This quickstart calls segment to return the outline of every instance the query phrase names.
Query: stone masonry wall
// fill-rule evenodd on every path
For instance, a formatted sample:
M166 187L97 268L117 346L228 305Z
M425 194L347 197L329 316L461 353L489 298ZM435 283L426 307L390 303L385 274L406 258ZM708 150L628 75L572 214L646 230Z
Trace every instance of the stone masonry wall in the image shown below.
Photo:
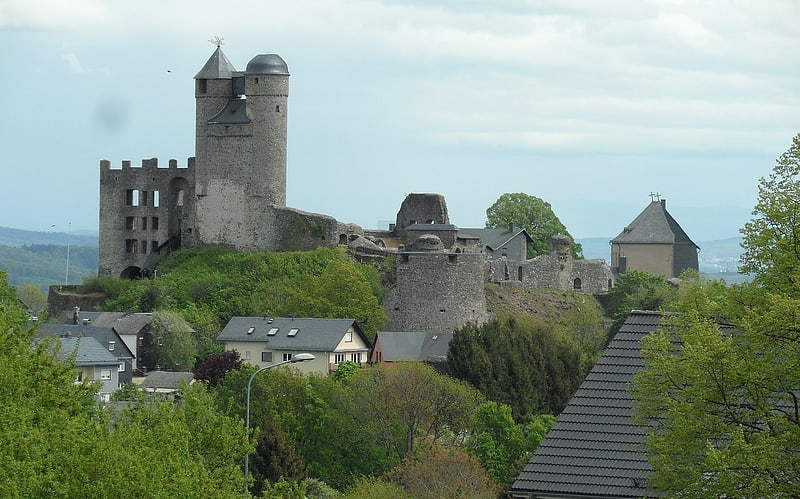
M387 330L450 332L469 323L484 324L488 319L485 298L483 272L484 255L477 253L426 252L402 252L397 256L396 285L387 291L383 301L389 319Z

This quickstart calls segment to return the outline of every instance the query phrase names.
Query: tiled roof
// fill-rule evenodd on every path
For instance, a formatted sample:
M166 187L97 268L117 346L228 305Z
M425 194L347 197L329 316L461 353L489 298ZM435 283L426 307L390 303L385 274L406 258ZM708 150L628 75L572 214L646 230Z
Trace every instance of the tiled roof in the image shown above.
M362 338L367 345L371 345L356 322L352 319L308 318L237 317L233 317L216 339L221 342L234 341L269 342L270 349L277 350L289 350L334 351L337 346L351 326ZM290 335L291 331L296 329L295 333ZM269 333L275 328L274 334Z
M514 497L658 497L657 493L648 490L646 484L652 469L645 454L643 429L632 422L633 399L627 390L636 372L643 368L640 339L657 329L662 315L656 312L634 311L608 346L511 487L510 492Z
M652 202L617 236L610 242L628 244L688 244L697 247L675 220L667 211L665 205L665 200Z

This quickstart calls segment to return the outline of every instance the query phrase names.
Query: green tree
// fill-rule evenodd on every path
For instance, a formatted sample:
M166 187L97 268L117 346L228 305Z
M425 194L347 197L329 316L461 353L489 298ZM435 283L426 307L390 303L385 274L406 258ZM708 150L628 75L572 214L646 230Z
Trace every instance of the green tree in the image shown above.
M566 228L554 213L550 204L537 197L522 193L505 193L499 197L495 203L486 210L487 219L486 228L505 228L512 224L518 227L526 229L533 241L528 247L528 258L532 258L538 255L550 253L550 237L559 234L570 235ZM572 257L577 258L582 258L582 246L573 240L571 247Z
M469 382L490 400L511 406L515 421L524 422L536 414L545 413L557 414L563 409L585 375L587 366L581 348L552 327L544 326L525 318L499 318L481 326L469 325L455 332L449 346L447 362L447 371L450 376Z
M290 289L287 308L293 315L311 317L352 318L356 320L370 339L374 339L379 328L385 324L387 317L364 274L351 263L335 259L330 261L324 272L319 276L309 276L296 287Z
M778 158L771 174L759 181L757 202L752 213L754 217L739 231L743 234L741 263L740 272L751 273L766 286L794 296L800 289L800 212L800 133L793 138L791 147Z
M173 312L163 310L152 313L150 324L150 340L141 351L146 365L150 367L159 366L161 370L174 371L188 371L192 369L198 350L197 343L191 328L181 316Z
M47 303L47 298L38 286L31 284L23 284L18 288L17 295L22 302L30 309L33 314L39 316L45 310Z
M497 483L504 486L510 485L510 481L517 476L530 455L539 444L555 421L554 417L548 414L535 416L530 423L522 424L515 423L509 406L490 401L482 404L476 408L472 415L473 426L467 446L468 451L477 457L491 478Z
M789 151L780 157L770 178L760 180L758 201L752 219L742 230L744 240L743 271L754 273L753 283L730 287L694 280L681 286L679 300L670 307L676 311L659 331L642 340L645 369L635 377L636 420L651 427L646 441L654 473L651 480L656 488L681 497L793 497L800 488L800 455L797 451L800 440L800 368L800 296L797 278L800 273L800 259L797 252L797 203L800 192L798 180L800 136L796 136ZM720 327L726 320L736 326Z

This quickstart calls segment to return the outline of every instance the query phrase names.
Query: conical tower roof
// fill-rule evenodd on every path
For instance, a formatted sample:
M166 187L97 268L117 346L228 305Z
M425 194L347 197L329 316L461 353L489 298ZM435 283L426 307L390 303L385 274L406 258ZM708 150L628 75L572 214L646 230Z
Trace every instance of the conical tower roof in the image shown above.
M194 78L197 79L230 79L235 71L235 68L218 46L214 52L203 67Z
M612 243L635 244L687 244L697 246L689 237L672 216L665 210L666 200L651 202L620 234L611 241Z

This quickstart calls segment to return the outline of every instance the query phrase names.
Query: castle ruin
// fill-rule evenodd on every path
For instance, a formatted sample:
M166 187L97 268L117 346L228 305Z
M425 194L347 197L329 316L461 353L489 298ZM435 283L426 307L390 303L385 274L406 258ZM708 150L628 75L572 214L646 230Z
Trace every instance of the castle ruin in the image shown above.
M151 277L159 260L177 249L213 245L224 246L239 251L285 251L344 246L359 259L396 257L396 283L383 300L393 330L451 331L468 323L484 323L488 318L483 286L486 281L521 288L551 288L596 293L609 289L614 276L603 260L573 260L569 254L569 238L554 238L552 253L529 260L524 258L527 233L517 230L508 242L493 232L493 242L484 242L488 229L460 229L450 223L443 195L411 193L405 199L389 231L365 231L356 224L342 223L327 215L310 213L286 206L287 130L289 75L287 63L277 54L260 54L250 60L244 71L237 71L218 46L195 77L196 127L195 155L182 165L172 158L164 168L155 158L143 160L139 167L125 160L115 169L107 159L100 162L100 261L98 274L134 278Z

